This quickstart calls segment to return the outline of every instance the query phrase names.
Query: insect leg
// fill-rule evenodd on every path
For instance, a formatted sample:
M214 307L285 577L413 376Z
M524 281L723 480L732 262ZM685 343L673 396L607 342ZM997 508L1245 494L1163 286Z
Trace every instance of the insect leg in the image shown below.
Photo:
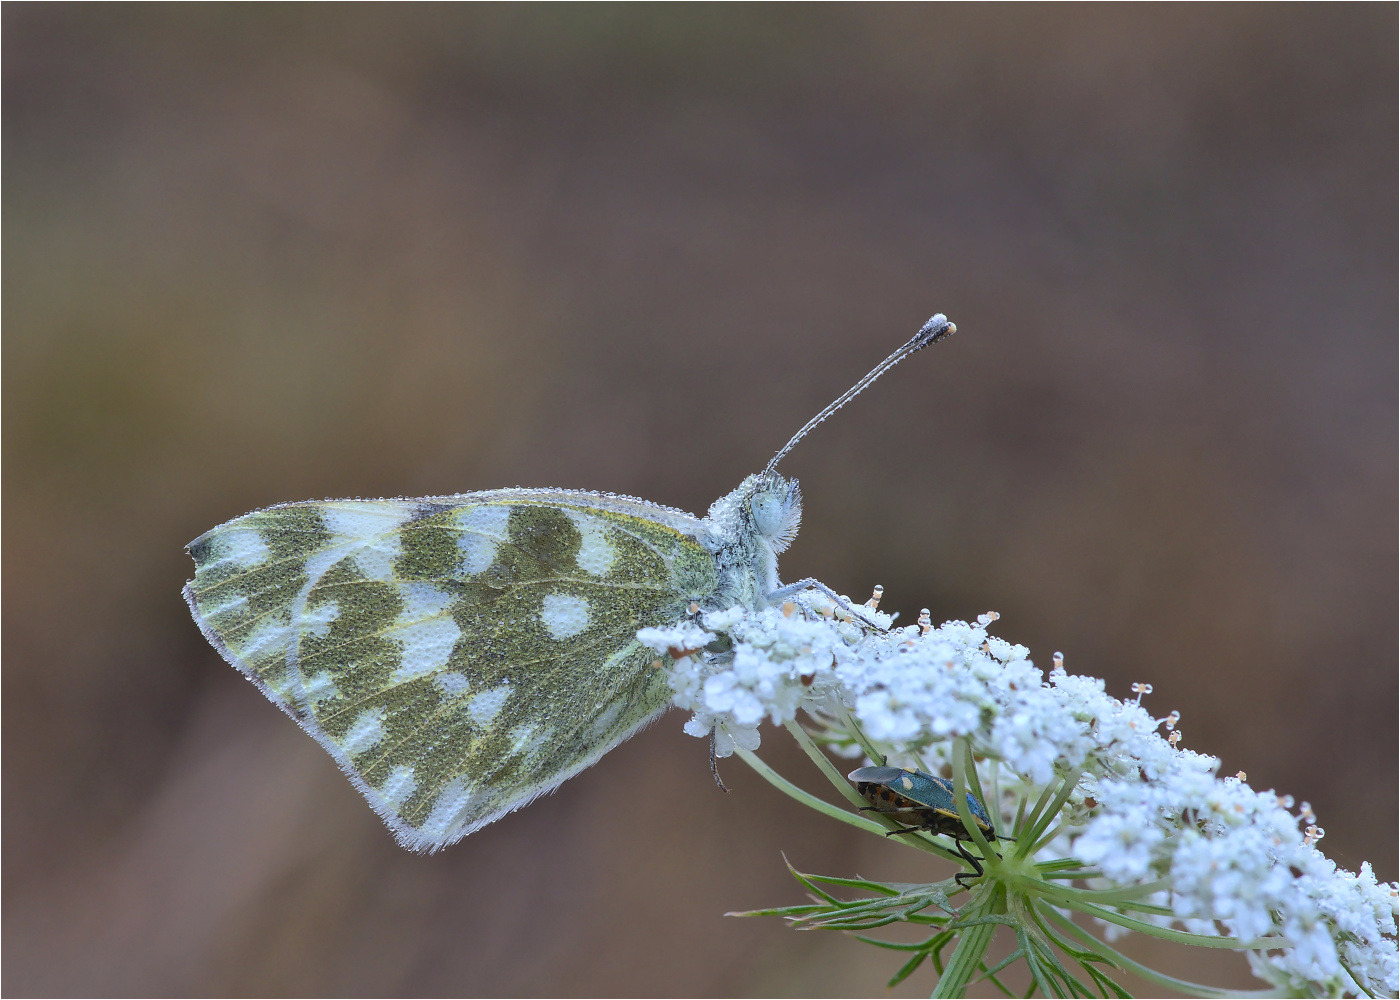
M961 856L971 864L976 873L961 872L954 876L959 885L963 885L962 878L973 879L983 877L984 871L980 859L968 852L960 840L955 840L955 846Z
M768 599L773 605L806 589L815 589L824 594L848 612L862 624L881 632L888 631L869 621L848 601L815 578L807 578L779 588L768 595Z

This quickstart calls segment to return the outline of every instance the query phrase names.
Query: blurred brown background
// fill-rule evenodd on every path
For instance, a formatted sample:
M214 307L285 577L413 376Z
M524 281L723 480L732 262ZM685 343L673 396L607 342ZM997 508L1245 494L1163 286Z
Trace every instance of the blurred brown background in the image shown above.
M904 365L793 453L784 470L803 479L808 513L783 575L814 575L855 596L883 582L889 608L946 620L998 609L1001 634L1107 680L1114 694L1150 680L1157 714L1179 708L1187 745L1315 806L1336 860L1396 878L1396 7L726 7L50 6L4 7L4 991L9 994L879 994L899 959L847 939L722 917L725 910L800 901L779 852L807 870L908 880L947 873L787 802L732 760L723 797L676 712L549 797L430 859L402 853L326 756L207 647L178 596L191 566L181 546L208 527L260 505L312 497L440 494L520 484L617 490L700 512L936 310L958 322L958 336ZM816 781L785 735L767 730L763 753L793 776ZM1248 983L1233 955L1176 965L1186 975ZM897 993L928 993L927 971Z

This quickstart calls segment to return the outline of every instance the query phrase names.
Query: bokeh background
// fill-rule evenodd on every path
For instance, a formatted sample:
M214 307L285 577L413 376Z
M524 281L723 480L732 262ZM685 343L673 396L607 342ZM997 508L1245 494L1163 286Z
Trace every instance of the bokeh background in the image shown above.
M1147 680L1158 715L1178 708L1188 747L1222 756L1224 770L1313 802L1336 860L1397 878L1396 7L62 6L7 4L3 10L4 992L14 995L327 994L876 995L898 960L848 939L723 917L726 910L801 901L779 851L805 870L908 880L947 873L785 801L732 760L723 797L676 712L549 797L431 858L402 853L326 756L207 647L180 600L187 540L229 517L278 501L330 496L424 495L522 484L617 490L698 512L764 462L798 425L940 310L960 334L909 362L827 424L784 463L805 485L807 520L783 568L862 597L879 581L889 608L947 619L1000 611L999 633L1127 691ZM1181 956L1139 950L1191 977L1249 983L1234 955ZM784 734L768 731L762 752L791 775L817 780ZM928 993L933 976L921 972L896 995Z

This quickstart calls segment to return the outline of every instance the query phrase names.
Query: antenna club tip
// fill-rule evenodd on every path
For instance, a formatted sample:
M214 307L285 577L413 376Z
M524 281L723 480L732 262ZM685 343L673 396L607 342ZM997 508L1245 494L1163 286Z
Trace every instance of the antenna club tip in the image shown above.
M940 313L934 315L925 323L916 336L914 350L918 350L956 332L956 326L944 314Z

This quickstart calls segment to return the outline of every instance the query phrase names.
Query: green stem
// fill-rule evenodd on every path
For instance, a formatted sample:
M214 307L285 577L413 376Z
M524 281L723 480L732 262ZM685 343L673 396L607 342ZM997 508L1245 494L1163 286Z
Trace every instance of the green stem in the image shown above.
M993 822L995 831L1002 831L1005 827L1001 807L1001 799L999 791L999 784L1000 762L995 759L989 759L990 768L988 778L988 786L990 797L982 799L983 804Z
M886 755L880 753L868 739L854 719L850 711L843 708L843 717L852 734L870 759L878 765L883 766L887 760Z
M1033 848L1038 842L1042 834L1058 814L1077 782L1077 776L1071 774L1064 778L1059 791L1048 807L1038 813L1029 829L1017 835L1017 848L1014 854L1019 858L1024 858L1030 855ZM1040 802L1044 802L1045 794L1043 794Z
M969 741L964 737L956 740L952 757L955 808L968 833L983 855L985 865L989 871L995 871L1000 865L1000 860L989 844L972 816L966 793L969 771L975 782L976 774Z
M827 756L817 746L810 736L796 721L792 720L785 723L786 728L815 764L846 799L858 807L867 805L848 780L840 774Z
M1065 824L1061 822L1053 825L1048 832L1041 836L1035 843L1030 850L1029 855L1033 856L1052 842L1058 837Z
M750 751L736 746L734 751L742 760L773 785L794 799L824 814L869 832L884 835L885 829L872 821L824 801L797 786L781 776Z
M1042 811L1053 795L1053 782L1044 788L1028 814L1018 816L1017 823L1013 831L1019 842L1028 830L1037 823Z
M940 976L932 997L937 998L961 997L974 976L979 972L987 949L995 933L997 924L988 922L973 925L961 931L958 941L946 967ZM994 887L994 892L982 895L959 916L979 917L991 914L994 908L995 893L999 887Z
M1155 984L1168 987L1187 996L1207 998L1253 998L1276 997L1282 995L1273 990L1257 991L1232 991L1173 978L1129 958L1080 927L1050 906L1037 907L1043 916L1058 924L1096 953L1112 960L1123 968L1140 976Z
M1170 880L1163 880L1112 889L1097 890L1091 889L1081 889L1070 886L1057 886L1055 895L1061 899L1092 904L1111 905L1134 901L1141 898L1171 888ZM1164 915L1173 912L1168 909L1158 907Z
M1134 919L1114 910L1073 899L1049 899L1052 894L1046 893L1047 903L1073 909L1144 934L1179 943L1201 947L1244 951L1249 950L1263 950L1284 946L1283 938L1266 938L1243 941L1236 938L1200 935L1161 926Z
M773 785L794 799L826 815L883 837L887 828L870 820L820 799L784 778L751 752L736 746L733 751L742 760ZM920 836L901 838L903 842L944 859L961 862L960 858L953 852L939 846Z

